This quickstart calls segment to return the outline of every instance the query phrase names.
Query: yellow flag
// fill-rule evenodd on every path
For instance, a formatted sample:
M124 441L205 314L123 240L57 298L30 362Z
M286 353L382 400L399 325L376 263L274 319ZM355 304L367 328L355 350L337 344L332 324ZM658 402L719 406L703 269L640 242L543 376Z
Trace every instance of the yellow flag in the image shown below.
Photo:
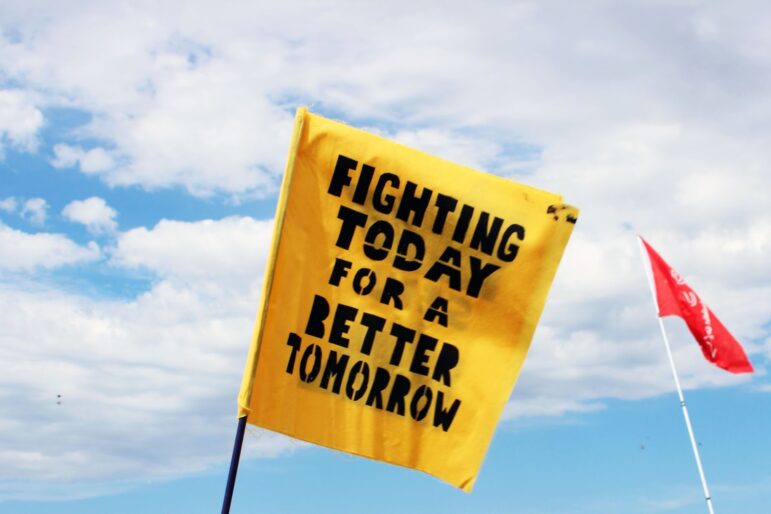
M250 423L327 447L428 472L466 491L471 489L501 413L518 376L557 267L576 220L577 210L561 203L561 197L440 159L313 114L302 108L297 112L291 149L278 205L274 235L256 327L239 397L240 414Z

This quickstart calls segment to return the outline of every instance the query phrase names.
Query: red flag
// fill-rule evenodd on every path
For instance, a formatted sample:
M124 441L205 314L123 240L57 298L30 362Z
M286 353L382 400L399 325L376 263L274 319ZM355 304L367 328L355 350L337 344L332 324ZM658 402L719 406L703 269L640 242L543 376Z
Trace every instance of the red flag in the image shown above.
M654 280L659 317L674 315L682 318L699 344L706 359L721 368L734 373L750 372L754 371L742 347L694 291L688 286L680 275L664 261L661 257L644 239L640 238L648 254Z

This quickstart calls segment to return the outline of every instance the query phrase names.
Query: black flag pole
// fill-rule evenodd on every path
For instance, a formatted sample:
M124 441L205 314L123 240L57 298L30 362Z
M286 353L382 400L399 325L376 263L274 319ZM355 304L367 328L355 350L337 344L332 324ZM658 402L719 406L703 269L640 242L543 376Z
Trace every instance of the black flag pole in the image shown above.
M229 514L239 464L247 417L245 416L238 419L237 431L236 434L228 477L221 514Z

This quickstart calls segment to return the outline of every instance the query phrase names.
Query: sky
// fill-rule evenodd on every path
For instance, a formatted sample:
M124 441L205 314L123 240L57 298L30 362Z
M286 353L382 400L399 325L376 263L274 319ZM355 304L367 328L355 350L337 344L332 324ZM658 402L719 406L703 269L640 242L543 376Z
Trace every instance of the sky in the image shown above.
M0 3L0 513L216 512L220 509L236 424L236 399L256 313L294 112L298 106L460 163L559 194L581 210L520 377L496 431L473 493L466 494L428 475L320 448L250 426L247 432L232 512L332 512L701 513L706 507L636 241L640 233L675 267L741 342L755 368L753 375L733 375L708 364L680 319L665 320L717 512L766 513L771 499L771 382L767 374L771 353L771 213L765 200L771 188L771 7L765 2L636 1L604 2L261 2L134 1L128 2L10 0Z

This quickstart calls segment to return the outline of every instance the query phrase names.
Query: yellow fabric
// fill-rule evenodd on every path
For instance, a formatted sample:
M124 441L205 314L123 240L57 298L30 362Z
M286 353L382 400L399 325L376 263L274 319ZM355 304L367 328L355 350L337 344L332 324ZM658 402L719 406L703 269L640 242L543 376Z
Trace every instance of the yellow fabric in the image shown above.
M577 210L561 203L561 197L443 160L299 109L276 219L276 228L256 327L239 397L239 412L250 423L320 445L428 472L470 492L497 422L520 371L555 272L577 217Z

